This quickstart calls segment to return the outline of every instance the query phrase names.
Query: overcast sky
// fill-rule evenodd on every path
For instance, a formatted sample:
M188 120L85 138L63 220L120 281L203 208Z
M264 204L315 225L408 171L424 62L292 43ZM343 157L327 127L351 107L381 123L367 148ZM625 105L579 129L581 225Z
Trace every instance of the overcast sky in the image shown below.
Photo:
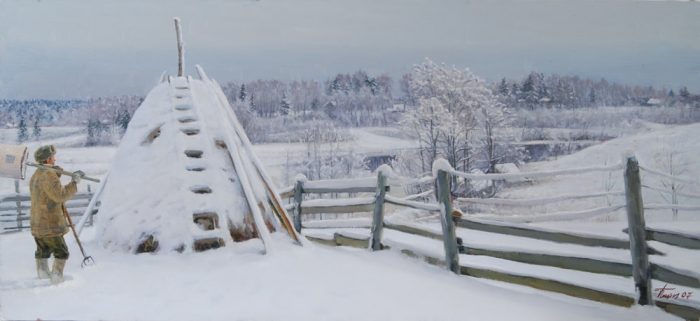
M173 0L0 0L0 98L82 98L107 95L146 94L164 70L173 75L177 69L175 37L172 18L179 15L184 25L187 72L194 75L193 63L202 65L209 75L220 81L246 81L261 78L325 80L338 72L351 72L360 68L374 74L387 72L396 78L426 57L460 67L468 67L482 78L496 80L502 77L522 77L532 70L607 79L632 84L677 87L687 85L694 93L700 93L700 2L611 0L493 0L489 1L447 0L203 0L195 1Z

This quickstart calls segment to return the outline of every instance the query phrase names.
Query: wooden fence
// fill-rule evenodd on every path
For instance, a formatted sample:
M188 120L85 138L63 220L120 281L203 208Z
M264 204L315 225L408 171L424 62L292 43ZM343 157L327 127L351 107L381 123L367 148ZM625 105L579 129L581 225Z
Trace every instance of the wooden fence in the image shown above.
M301 231L301 215L316 213L342 213L371 212L370 236L337 231L332 237L317 235L306 235L309 240L328 245L340 245L366 248L372 251L393 248L409 256L418 257L431 264L443 266L457 274L489 279L522 285L600 302L623 306L655 304L668 312L689 320L699 320L700 308L675 301L652 299L651 279L694 288L700 288L700 279L697 273L649 262L648 255L664 255L660 251L648 246L646 240L653 240L690 249L698 249L700 242L697 236L647 228L644 219L644 205L641 195L640 167L635 157L630 155L621 165L534 173L476 175L457 172L443 164L436 167L437 176L434 180L437 203L429 203L410 201L410 197L399 199L386 194L388 190L386 174L380 170L376 179L357 179L352 182L339 180L317 181L298 180L294 187L285 189L283 196L294 198L289 207L293 216L296 229ZM581 174L593 171L622 171L625 178L625 204L594 211L596 215L621 208L626 208L629 239L622 239L563 232L537 228L518 223L498 222L462 217L453 214L453 200L450 193L451 174L468 179L508 179L514 176L531 178ZM625 295L582 286L577 284L523 274L493 270L460 263L459 254L491 257L524 263L594 273L633 278L637 294L634 298ZM534 251L527 252L484 247L465 246L462 240L456 236L456 228L481 231L577 245L630 250L632 262L619 262L583 257L559 255ZM414 226L386 222L383 217L384 203L437 212L441 220L442 234ZM422 253L418 250L397 242L382 238L384 228L442 241L444 249L444 257L440 258L431 253ZM327 200L314 200L304 201L303 195L311 193L358 193L374 193L374 197ZM593 211L548 215L555 218L590 217Z
M2 228L1 232L19 231L30 228L29 217L31 204L29 195L25 193L20 193L19 188L19 181L15 180L15 195L6 196L0 199L0 226ZM77 193L70 201L66 202L66 209L71 217L80 218L84 213L93 195L91 186L89 184L87 193ZM98 208L95 207L88 218L86 225L93 225L93 218L98 212Z

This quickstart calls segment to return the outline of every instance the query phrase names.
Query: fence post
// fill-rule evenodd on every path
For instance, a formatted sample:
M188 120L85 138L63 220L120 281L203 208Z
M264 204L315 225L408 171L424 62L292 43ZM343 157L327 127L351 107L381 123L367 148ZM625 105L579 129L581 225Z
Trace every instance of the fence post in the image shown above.
M374 207L372 224L371 227L371 238L369 244L369 249L372 251L377 251L382 249L381 238L382 240L383 228L384 204L386 189L386 175L381 166L378 171L377 188Z
M651 292L650 269L647 251L644 212L638 161L634 155L627 155L623 158L626 163L624 175L627 215L629 231L630 246L633 269L633 276L638 297L637 303L640 305L648 305L652 304Z
M438 169L437 172L436 196L439 203L441 203L441 221L447 268L455 273L460 274L459 258L458 253L458 246L455 231L455 225L452 216L452 209L449 177L447 172L443 169ZM444 160L437 160L434 166L434 171L437 164L441 161L448 163Z
M307 180L305 176L300 174L295 177L296 182L294 190L295 214L293 218L295 222L293 222L295 230L299 233L301 232L302 224L301 216L302 214L303 189L304 181Z
M85 214L89 215L88 218L87 224L90 226L93 226L94 222L93 221L93 214L91 209L90 212ZM91 189L91 185L89 183L87 187L88 194L90 197L89 199L91 200L93 196Z
M14 182L15 190L17 199L16 203L17 209L17 226L20 231L23 227L22 218L22 214L20 197L19 180L16 179Z

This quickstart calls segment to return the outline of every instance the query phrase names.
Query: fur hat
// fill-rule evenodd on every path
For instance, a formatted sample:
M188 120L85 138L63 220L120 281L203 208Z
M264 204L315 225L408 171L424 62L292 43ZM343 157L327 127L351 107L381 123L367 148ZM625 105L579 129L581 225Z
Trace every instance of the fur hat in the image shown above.
M35 160L39 163L45 163L51 156L55 155L56 151L55 147L52 145L46 145L40 147L35 151L34 156Z

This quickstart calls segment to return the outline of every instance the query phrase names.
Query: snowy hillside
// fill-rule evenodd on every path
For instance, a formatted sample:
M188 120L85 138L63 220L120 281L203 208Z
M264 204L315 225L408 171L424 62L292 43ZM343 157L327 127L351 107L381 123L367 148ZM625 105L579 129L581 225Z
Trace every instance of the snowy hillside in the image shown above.
M700 124L669 127L660 127L655 130L651 130L645 133L615 139L599 145L593 146L577 153L553 161L527 164L522 171L538 171L610 165L622 162L623 152L631 151L635 153L640 165L669 174L673 174L696 182L700 182L700 169L697 165L700 161ZM499 197L514 198L527 198L568 194L582 194L624 191L622 170L610 173L593 173L571 176L562 176L521 185L503 191ZM612 204L623 204L623 195L610 198L601 198L583 201L565 202L543 210L561 211L590 208ZM669 180L642 171L642 184L670 191ZM645 203L657 203L668 204L667 195L661 192L644 188L643 195ZM649 210L645 213L648 221L666 221L672 218L671 210ZM700 184L681 184L676 188L684 193L700 195ZM699 221L700 217L696 211L680 211L678 219ZM678 204L683 205L700 205L700 200L679 196ZM624 211L619 211L615 214L610 215L609 219L624 218ZM543 209L534 208L532 212L542 211Z

